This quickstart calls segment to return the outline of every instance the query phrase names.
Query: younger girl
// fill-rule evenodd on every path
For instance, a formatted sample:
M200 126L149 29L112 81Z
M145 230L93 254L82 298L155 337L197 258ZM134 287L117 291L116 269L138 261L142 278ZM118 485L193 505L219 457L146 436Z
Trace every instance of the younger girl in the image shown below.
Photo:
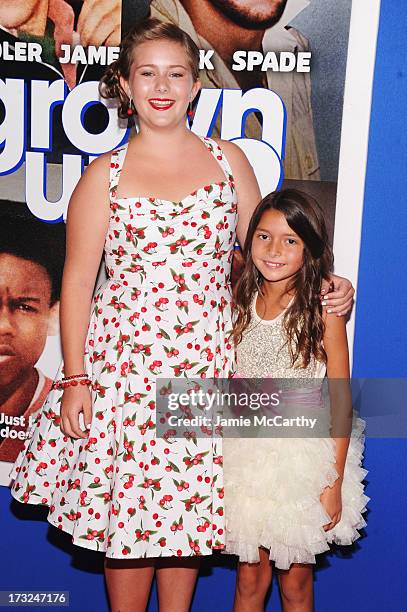
M359 537L358 530L366 524L362 516L368 499L363 492L362 480L367 472L361 467L364 421L354 418L352 435L302 437L224 440L225 513L226 517L226 552L238 555L239 561L234 612L256 612L264 609L264 600L272 578L271 559L280 570L279 579L284 611L312 611L313 587L312 565L316 554L329 549L328 543L350 544ZM320 378L343 379L348 390L349 362L344 318L325 314L318 300L322 282L330 273L333 262L322 211L311 197L293 188L267 195L256 209L250 223L244 247L245 268L235 290L236 322L234 333L237 349L237 375L241 377L292 379L285 383L290 406L307 416L307 411L318 413L318 401L310 399L321 396L321 381L314 380L314 390L304 390L306 379ZM331 407L336 394L334 381L330 380Z

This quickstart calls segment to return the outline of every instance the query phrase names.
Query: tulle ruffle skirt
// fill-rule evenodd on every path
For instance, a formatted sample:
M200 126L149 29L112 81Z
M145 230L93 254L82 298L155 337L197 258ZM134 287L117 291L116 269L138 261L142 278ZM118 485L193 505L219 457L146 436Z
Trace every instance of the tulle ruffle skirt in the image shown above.
M365 421L355 416L347 457L342 488L342 513L340 522L330 531L325 531L322 527L332 521L320 501L320 495L326 487L333 485L338 476L335 467L335 441L330 438L300 438L224 439L225 512L226 520L226 553L238 555L240 562L255 563L259 561L259 547L266 547L277 568L288 569L292 563L315 563L315 555L329 549L329 544L333 542L343 545L352 544L360 535L358 531L366 525L362 515L369 499L364 493L363 480L367 472L362 466Z

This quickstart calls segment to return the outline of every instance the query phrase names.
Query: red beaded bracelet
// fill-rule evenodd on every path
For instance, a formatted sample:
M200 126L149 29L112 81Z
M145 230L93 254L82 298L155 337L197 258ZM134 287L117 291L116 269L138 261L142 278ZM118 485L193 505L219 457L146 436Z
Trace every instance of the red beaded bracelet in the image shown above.
M64 381L67 381L80 378L88 378L88 375L85 373L81 373L81 374L69 376L70 377L65 377L60 380Z
M92 384L92 381L89 379L76 380L69 379L71 380L60 380L56 381L52 384L53 389L60 389L60 388L64 389L71 386L77 386L78 384L82 385L86 385L88 386Z

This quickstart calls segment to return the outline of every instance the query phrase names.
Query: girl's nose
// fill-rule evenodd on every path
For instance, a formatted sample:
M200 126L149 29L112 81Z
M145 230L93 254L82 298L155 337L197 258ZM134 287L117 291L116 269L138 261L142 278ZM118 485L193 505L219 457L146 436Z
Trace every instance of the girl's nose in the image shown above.
M158 77L156 83L156 91L162 93L168 91L168 86L166 77Z
M275 256L281 255L281 251L279 243L275 240L271 240L269 243L268 248L269 254Z

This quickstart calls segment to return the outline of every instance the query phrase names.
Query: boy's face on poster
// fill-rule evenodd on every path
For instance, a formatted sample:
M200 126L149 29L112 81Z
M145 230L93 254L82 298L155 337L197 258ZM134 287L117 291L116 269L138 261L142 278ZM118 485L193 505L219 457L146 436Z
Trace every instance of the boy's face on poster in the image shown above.
M22 376L34 366L43 352L47 336L55 334L57 330L59 301L50 307L51 289L51 281L45 268L34 262L6 253L0 253L0 386L5 386Z
M223 13L238 25L250 29L265 29L270 27L277 23L281 17L287 4L287 0L209 0L219 11Z

